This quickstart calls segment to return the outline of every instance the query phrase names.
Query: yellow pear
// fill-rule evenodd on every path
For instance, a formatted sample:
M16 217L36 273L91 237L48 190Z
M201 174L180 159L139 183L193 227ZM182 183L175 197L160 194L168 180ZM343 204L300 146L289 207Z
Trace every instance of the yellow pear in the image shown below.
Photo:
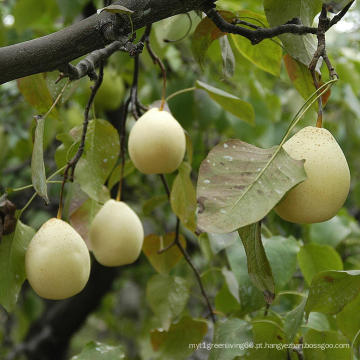
M140 117L135 124L130 132L128 144L129 154L132 161L137 169L143 173L148 174L157 174L170 173L176 170L182 162L185 153L186 145L186 141L184 131L181 126L171 114L164 110L162 111L157 108L152 108Z
M52 218L43 224L31 241L27 250L25 259L26 275L31 286L38 295L47 299L58 300L70 297L80 292L85 286L88 280L90 272L90 256L86 244L79 234L67 223L57 218Z
M278 215L284 219L291 222L303 224L320 222L325 221L335 216L346 200L349 191L350 183L350 174L348 165L345 157L340 147L330 132L327 129L308 126L297 133L286 142L283 147L288 154L296 160L305 159L304 167L307 175L307 179L288 192L280 203L276 206L275 210Z
M90 229L90 238L91 248L96 259L99 263L105 266L118 266L133 263L139 257L142 247L144 237L144 233L141 221L136 214L126 203L110 199L103 206L93 220Z

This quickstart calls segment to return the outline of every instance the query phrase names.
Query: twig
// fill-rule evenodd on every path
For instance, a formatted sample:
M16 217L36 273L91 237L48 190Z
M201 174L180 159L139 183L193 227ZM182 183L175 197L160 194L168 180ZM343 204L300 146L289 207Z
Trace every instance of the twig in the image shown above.
M161 101L160 110L163 110L165 103L166 94L167 78L166 70L164 65L160 58L156 55L151 46L150 41L150 36L152 25L152 24L148 25L147 26L144 35L145 35L145 39L144 37L146 47L148 52L154 63L154 64L158 64L161 70L162 74L163 81L162 96Z
M120 134L120 176L117 194L116 199L117 201L121 201L122 195L123 180L126 156L126 123L128 112L129 106L131 99L131 95L126 101L124 104L121 121Z
M87 104L85 109L83 126L80 144L78 149L76 153L72 159L68 163L65 169L63 177L63 181L61 187L59 204L59 208L57 216L60 220L62 216L63 200L64 190L65 184L68 179L70 170L71 171L70 176L70 181L73 181L74 174L76 166L82 155L85 147L85 143L86 137L89 121L89 113L96 94L102 83L104 70L104 66L102 62L100 62L99 67L99 75L93 87Z
M60 68L61 73L58 80L67 77L71 80L79 79L87 75L93 80L97 80L97 75L95 69L98 65L109 57L117 51L123 51L129 53L130 56L135 56L142 52L143 48L143 43L140 42L136 44L132 43L133 39L130 39L124 36L122 40L115 41L108 46L102 49L98 50L92 52L88 55L75 66L67 64Z
M345 6L338 14L334 16L330 22L329 27L331 27L335 25L337 23L343 18L350 8L355 1L356 0L353 0Z
M327 30L331 27L331 22L327 15L327 7L324 3L319 17L319 21L317 35L318 43L317 48L311 61L309 65L309 69L311 73L316 90L319 88L318 76L316 72L316 67L320 59L323 58L327 66L331 80L338 76L327 55L326 48L326 38L325 34ZM322 97L318 97L318 116L316 126L320 128L322 127L323 112L323 108Z
M206 292L199 272L192 262L191 257L183 246L180 241L179 235L180 223L180 219L176 216L176 225L175 238L173 243L169 245L166 249L167 250L173 246L176 245L193 271L199 285L202 294L209 310L210 316L214 324L216 321L215 314L211 304L208 296ZM170 201L170 190L165 177L162 173L160 176L169 200ZM166 250L162 251L163 252Z
M139 101L137 96L138 92L139 63L139 53L134 58L134 64L133 79L130 91L129 97L126 101L123 108L120 131L120 156L121 160L120 167L120 176L117 195L116 199L119 201L121 200L124 173L126 154L126 121L130 105L133 116L137 120L140 114L144 107ZM143 44L143 38L139 43Z
M317 28L296 24L292 23L288 23L275 27L269 28L265 28L259 27L253 30L246 27L238 26L234 24L228 22L213 8L203 10L206 14L215 24L220 30L227 33L231 33L240 35L250 40L253 45L257 44L264 40L264 39L268 39L282 34L289 33L297 35L302 35L310 33L317 34ZM247 22L245 26L250 26Z

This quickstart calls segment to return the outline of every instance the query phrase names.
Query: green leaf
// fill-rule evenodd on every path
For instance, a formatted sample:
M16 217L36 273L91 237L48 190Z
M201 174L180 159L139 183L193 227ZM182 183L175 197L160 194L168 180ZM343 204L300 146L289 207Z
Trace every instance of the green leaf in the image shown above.
M155 315L160 319L162 326L165 330L168 330L172 321L176 319L183 311L186 305L190 295L190 287L187 281L181 277L173 277L169 275L159 274L151 277L147 284L146 293L146 299Z
M311 312L306 322L305 328L309 328L314 329L318 331L326 331L331 330L331 325L329 320L329 316L319 312Z
M254 348L252 348L246 359L253 360L287 360L287 352L285 347L284 349L281 345L286 343L286 336L282 328L282 324L278 317L268 315L268 316L259 318L255 318L252 322L253 334ZM262 348L257 348L255 344L263 344ZM269 346L263 346L266 344L272 344Z
M235 57L229 41L227 36L225 36L219 38L220 45L223 65L223 73L224 77L230 78L234 76L235 68Z
M38 113L44 115L50 108L54 102L49 90L43 74L36 74L30 76L18 79L17 82L19 90L26 100L31 106L35 108ZM54 107L50 114L52 116L59 119L59 115L57 109Z
M207 322L201 319L193 319L189 317L184 317L177 323L171 325L168 331L164 331L163 329L156 329L151 332L151 342L154 350L161 359L183 360L196 350L196 346L200 343L206 334L208 329Z
M208 233L208 237L209 239L212 252L215 254L219 253L222 250L230 246L236 241L238 240L238 236L237 232L233 232L231 233L220 234L212 233Z
M344 306L350 302L358 295L360 286L360 271L354 271L325 271L318 274L313 278L309 292L308 298L305 309L307 317L311 311L316 311L328 314L335 314L341 311L344 307Z
M336 315L336 322L338 327L345 336L352 342L357 334L360 327L360 314L359 310L360 306L360 296L358 295L355 299L346 305L341 312Z
M35 1L25 0L18 0L14 3L13 14L15 18L15 22L14 27L20 32L31 29L38 30L45 32L52 28L55 20L58 16L58 9L57 4L55 0L39 0Z
M85 145L85 149L83 155L77 165L75 172L75 179L80 185L83 191L87 193L93 200L101 201L103 193L103 185L111 172L117 161L119 152L119 135L115 128L107 121L97 119L99 120L92 120L89 124Z
M123 6L115 4L102 8L97 10L98 15L99 14L104 11L118 14L118 13L123 14L132 14L135 12Z
M297 264L297 254L300 249L298 242L292 237L287 238L280 236L274 236L267 239L263 239L264 246L266 255L269 260L271 267L277 291L282 290L292 278L296 270Z
M171 190L170 201L173 212L178 216L182 224L190 230L195 232L196 228L196 223L195 214L197 205L196 198L196 193L190 176L191 172L191 166L187 163L182 163L179 168L179 172L174 181Z
M252 105L244 101L237 97L222 90L214 87L198 80L197 80L195 85L198 88L206 91L211 98L215 101L225 110L231 113L236 116L242 120L254 125L255 119L255 114Z
M32 174L32 181L34 188L39 196L43 198L48 205L49 201L47 193L47 188L46 175L44 161L43 144L45 119L39 116L36 121L36 126L32 156L31 166Z
M238 231L246 252L249 276L257 288L264 293L265 298L268 303L272 302L275 296L275 284L271 268L265 252L261 238L261 224L260 222L241 228Z
M193 35L192 40L191 48L194 56L197 62L203 67L206 53L212 42L227 34L222 32L221 32L211 19L205 16L197 26ZM226 21L230 22L237 17L236 15L230 12L226 11L219 11L219 13Z
M321 11L321 4L320 0L292 0L291 2L287 0L264 0L264 8L267 19L269 23L272 27L284 24L293 19L293 18L299 18L304 26L312 26L315 15ZM311 61L316 48L316 39L314 35L310 34L300 36L291 34L284 34L279 36L287 52L293 57L308 67Z
M351 350L347 340L344 336L334 331L318 331L311 329L305 333L304 340L304 358L307 360L352 360ZM314 346L315 343L318 346ZM348 346L347 348L344 346Z
M275 76L280 76L280 72L282 59L282 47L274 41L269 39L267 39L256 45L252 45L250 41L244 37L232 34L231 39L236 49L240 54L259 68ZM267 27L268 25L265 16L248 10L244 10L237 12L238 17L251 22L258 26Z
M298 254L298 260L300 268L302 272L307 283L310 284L315 275L322 271L331 270L343 270L343 264L340 255L331 247L326 245L310 244L303 246Z
M262 149L236 139L232 139L218 145L212 149L201 165L197 185L197 196L199 205L198 220L198 226L202 231L217 233L226 233L254 223L264 218L281 199L287 191L305 179L306 175L303 166L303 162L292 159L282 148L278 151L278 147L267 149Z
M22 284L26 278L25 269L25 255L27 247L35 233L33 229L18 220L16 227L15 232L2 238L0 246L0 303L9 313L13 310L18 298L18 295Z
M265 305L264 297L262 293L255 287L249 276L248 271L247 260L245 250L243 245L239 239L230 246L226 248L226 253L228 261L230 265L231 269L235 276L239 285L239 292L241 308L241 314L246 314L257 310Z
M297 306L292 310L286 314L284 321L284 329L286 336L287 334L287 340L292 343L302 323L304 312L305 306L307 299L304 297L300 304Z
M215 345L210 353L209 360L233 360L237 356L243 356L247 353L248 349L252 342L252 325L244 320L233 318L235 319L228 319L222 322L216 323L215 328L213 344ZM216 347L220 344L243 344L243 347L236 347L232 348L224 347Z
M70 360L122 360L126 358L125 352L122 346L112 346L93 341L88 343L79 355L73 356Z
M334 247L338 246L337 245L351 234L351 230L349 226L346 222L344 217L338 215L327 221L310 225L310 238L312 242L322 245L328 245Z
M224 277L224 282L222 288L218 292L215 298L215 307L217 312L221 312L226 314L233 313L241 309L239 294L239 285L235 276L232 272L222 268L222 273Z
M176 266L183 256L177 246L175 245L168 249L164 252L160 254L157 252L161 249L165 248L173 243L175 237L175 233L169 233L164 236L153 235L149 235L145 237L142 250L155 270L161 273L168 273L172 268ZM180 242L185 249L186 247L186 242L183 236L179 235Z

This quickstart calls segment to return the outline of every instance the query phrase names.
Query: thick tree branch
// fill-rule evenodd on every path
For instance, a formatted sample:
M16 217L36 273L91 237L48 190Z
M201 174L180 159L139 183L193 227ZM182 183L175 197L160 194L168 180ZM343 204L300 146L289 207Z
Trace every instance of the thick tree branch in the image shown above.
M73 60L90 53L95 50L102 48L107 44L121 39L121 37L131 34L131 26L127 15L115 15L104 11L100 15L96 14L62 30L43 37L18 44L0 48L0 84L22 77L37 73L52 71L63 67ZM123 0L115 2L134 11L132 18L134 30L138 29L162 19L193 10L201 10L210 0Z

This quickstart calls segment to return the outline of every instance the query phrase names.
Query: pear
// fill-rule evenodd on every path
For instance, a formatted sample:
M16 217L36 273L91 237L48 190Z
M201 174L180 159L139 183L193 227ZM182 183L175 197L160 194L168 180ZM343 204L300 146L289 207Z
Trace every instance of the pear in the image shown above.
M91 248L96 259L99 263L105 266L118 266L133 263L139 257L142 247L144 237L144 233L141 221L133 210L125 202L109 199L103 206L93 220L90 229L90 238Z
M156 108L152 108L142 115L137 121L130 132L128 144L129 155L136 168L143 173L148 174L157 174L170 173L176 170L182 162L185 153L186 141L184 131L181 126L173 116L167 111Z
M67 223L57 218L52 218L42 225L31 241L27 250L25 259L26 275L31 286L38 295L47 299L58 300L70 297L80 292L85 286L89 278L90 272L90 256L86 244L79 234Z
M327 129L308 126L301 130L288 140L283 146L286 152L293 158L297 160L305 159L304 167L307 176L306 180L290 190L276 207L275 212L284 219L291 222L303 224L315 223L325 221L335 216L344 203L349 192L350 182L350 171L345 157L340 147L330 132Z

